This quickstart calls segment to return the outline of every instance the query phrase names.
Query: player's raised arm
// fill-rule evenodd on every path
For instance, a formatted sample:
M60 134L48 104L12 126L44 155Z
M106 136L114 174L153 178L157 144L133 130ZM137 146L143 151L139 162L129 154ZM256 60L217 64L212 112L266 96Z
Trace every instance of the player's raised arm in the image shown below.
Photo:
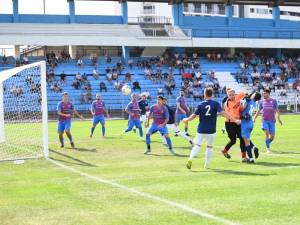
M253 118L253 122L255 122L257 117L260 115L263 108L262 103L262 101L259 101L258 105L258 109Z

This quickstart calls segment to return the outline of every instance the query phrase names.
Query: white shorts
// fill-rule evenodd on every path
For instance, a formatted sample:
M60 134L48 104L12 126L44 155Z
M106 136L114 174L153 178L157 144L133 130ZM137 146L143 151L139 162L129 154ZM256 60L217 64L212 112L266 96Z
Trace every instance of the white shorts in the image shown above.
M145 115L141 115L140 118L141 123L142 122L146 122L147 120L147 118L146 113Z
M174 124L168 124L166 125L168 129L169 131L169 129L174 131L174 133L179 133L180 131L178 127L179 126L177 126Z
M206 139L206 142L207 146L213 146L216 133L212 134L196 133L196 135L193 141L195 144L201 146L203 142L204 139Z

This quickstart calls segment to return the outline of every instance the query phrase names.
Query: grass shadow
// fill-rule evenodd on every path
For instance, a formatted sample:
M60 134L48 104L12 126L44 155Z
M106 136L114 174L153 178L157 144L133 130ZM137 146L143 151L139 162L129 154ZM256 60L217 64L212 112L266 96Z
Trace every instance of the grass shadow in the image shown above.
M97 150L96 149L92 149L82 148L74 147L76 148L68 148L66 149L71 149L82 152L97 152Z
M300 154L300 152L295 152L289 151L285 152L281 151L273 151L272 149L272 153L279 154L296 154L294 155L299 154Z
M256 162L255 165L258 165L268 167L274 167L276 168L280 167L284 168L285 167L296 166L300 166L300 164L296 163L282 163L266 162Z
M73 162L68 161L51 157L50 158L54 160L63 162L71 164L79 165L83 166L96 167L95 165L88 163L76 158L65 154L51 149L49 149L50 152L60 156L62 156L73 161Z
M218 169L208 169L210 170L217 173L233 175L244 176L264 176L277 175L275 174L266 174L258 173L243 171L234 170Z

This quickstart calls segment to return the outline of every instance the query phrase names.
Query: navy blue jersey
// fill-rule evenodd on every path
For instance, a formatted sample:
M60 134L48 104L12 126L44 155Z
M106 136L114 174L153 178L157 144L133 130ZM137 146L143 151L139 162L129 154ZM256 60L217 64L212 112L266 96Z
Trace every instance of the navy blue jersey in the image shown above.
M223 111L221 107L220 103L217 102L213 100L205 100L207 101L202 101L198 106L194 114L199 116L199 123L197 132L200 133L210 134L214 134L216 131L216 126L217 116L218 112L222 112Z
M141 100L137 103L139 103L139 106L141 110L141 115L145 115L146 113L146 107L148 107L148 101L146 100Z
M168 105L165 106L167 107L169 114L169 119L167 124L174 124L175 122L175 110L173 109Z

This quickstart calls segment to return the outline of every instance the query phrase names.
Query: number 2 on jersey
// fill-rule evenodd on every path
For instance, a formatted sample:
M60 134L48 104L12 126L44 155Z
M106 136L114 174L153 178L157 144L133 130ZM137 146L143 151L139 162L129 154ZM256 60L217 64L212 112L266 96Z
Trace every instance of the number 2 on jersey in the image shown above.
M211 106L210 105L206 105L205 108L206 110L207 108L206 114L205 112L205 116L211 116L210 112L211 108Z

